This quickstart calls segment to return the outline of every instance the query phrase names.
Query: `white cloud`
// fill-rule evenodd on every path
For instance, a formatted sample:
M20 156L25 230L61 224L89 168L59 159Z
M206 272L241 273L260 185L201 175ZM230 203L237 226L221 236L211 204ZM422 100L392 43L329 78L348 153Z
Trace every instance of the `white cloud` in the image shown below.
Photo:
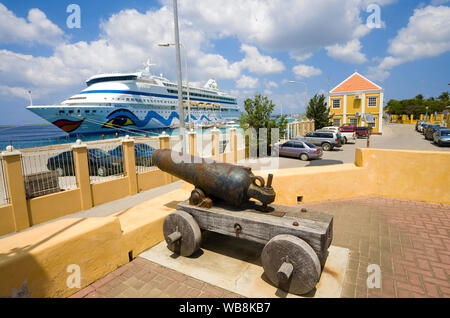
M311 53L303 53L305 54L300 54L294 55L296 54L291 54L291 58L292 58L299 62L302 62L312 57L314 55Z
M65 98L77 88L82 88L84 80L91 76L99 73L135 71L142 68L141 63L150 57L152 62L158 65L153 69L169 78L176 78L175 57L175 51L173 47L166 48L156 45L162 42L173 42L173 31L169 26L173 24L172 12L166 7L157 10L141 13L135 10L123 10L101 23L102 32L98 40L89 42L61 43L55 47L52 55L47 57L39 57L17 53L6 50L0 50L0 83L3 87L3 95L9 93L14 96L12 88L21 87L26 90L31 89L37 92L59 92L58 98ZM186 44L189 62L189 75L191 81L200 81L205 82L210 77L218 79L237 79L241 74L242 66L237 62L232 63L219 54L213 54L205 53L201 48L209 43L202 31L185 21L180 21L180 34L182 38L190 40Z
M20 43L27 42L32 43L34 42L49 45L55 45L63 41L63 31L49 20L43 12L38 9L30 9L28 15L27 20L18 17L0 2L0 43Z
M278 113L281 112L281 108L283 110L283 114L293 114L304 113L306 108L307 100L306 92L298 92L300 93L284 94L275 94L271 96L272 102L276 105L275 109L276 109Z
M319 69L312 66L301 64L299 64L292 69L297 79L313 77L311 76L317 76L322 74L322 71Z
M241 51L245 52L245 57L239 64L242 68L246 68L251 72L261 75L262 74L266 74L277 73L282 72L285 68L283 63L275 58L268 56L261 55L259 51L256 47L243 44L241 47Z
M344 45L340 45L338 44L331 46L326 47L327 53L329 56L342 61L355 64L361 64L366 62L367 60L366 56L361 52L362 46L358 39L353 39L355 40L350 41Z
M247 88L252 89L257 87L259 80L258 78L250 77L251 76L242 75L241 78L236 81L236 87L239 88Z
M271 88L277 88L279 86L276 82L272 81L270 81L266 83L266 87Z
M373 75L374 80L383 80L389 76L389 70L401 64L425 58L435 57L450 51L450 7L444 6L436 7L432 6L414 10L414 15L410 17L408 25L400 30L398 32L396 37L390 41L388 51L391 55L386 57L380 62L378 66L369 68L368 73Z
M182 18L195 22L198 26L212 37L236 36L241 42L254 45L269 51L288 51L293 56L301 57L323 47L347 42L370 31L366 26L365 31L361 31L366 22L360 17L361 11L367 8L367 1L361 0L323 0L319 1L313 0L302 1L294 0L240 0L238 6L235 1L223 0L185 0L179 2L179 11ZM167 5L171 5L171 0L163 0ZM385 0L381 4L393 2L390 0Z

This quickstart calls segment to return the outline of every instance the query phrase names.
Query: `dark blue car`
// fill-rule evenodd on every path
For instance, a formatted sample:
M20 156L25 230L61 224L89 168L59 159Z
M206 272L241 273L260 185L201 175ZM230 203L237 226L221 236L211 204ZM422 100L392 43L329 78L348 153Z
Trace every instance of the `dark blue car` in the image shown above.
M146 144L142 143L136 143L134 147L135 151L136 165L141 166L152 166L152 156L155 150L154 148ZM122 158L123 154L122 145L120 145L115 148L109 151L109 154L112 155Z
M106 176L108 175L123 173L123 163L121 157L112 155L107 152L97 148L92 148L87 150L87 155L89 171L90 175ZM50 170L55 170L59 176L74 176L74 171L73 156L72 151L67 151L49 158L47 164L47 168Z

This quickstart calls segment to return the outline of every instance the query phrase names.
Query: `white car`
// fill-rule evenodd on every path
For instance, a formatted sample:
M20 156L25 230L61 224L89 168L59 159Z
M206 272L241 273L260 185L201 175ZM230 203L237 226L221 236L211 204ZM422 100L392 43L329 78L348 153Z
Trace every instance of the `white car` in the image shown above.
M338 128L340 127L330 126L325 127L321 128L321 130L325 130L332 131L336 133L340 133L342 137L344 145L345 144L349 142L347 141L353 140L353 142L355 142L357 138L356 139L356 134L353 130L353 132L348 132L342 131Z

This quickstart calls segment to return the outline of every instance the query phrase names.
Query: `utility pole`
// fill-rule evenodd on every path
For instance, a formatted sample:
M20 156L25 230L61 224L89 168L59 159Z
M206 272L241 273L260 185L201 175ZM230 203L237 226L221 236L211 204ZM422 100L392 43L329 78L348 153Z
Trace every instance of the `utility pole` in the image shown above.
M185 118L184 114L183 95L182 81L181 68L180 45L178 19L177 4L177 0L173 0L174 20L175 42L176 49L177 69L177 73L178 95L179 113L180 121L180 135L182 147L182 151L184 154L185 146Z

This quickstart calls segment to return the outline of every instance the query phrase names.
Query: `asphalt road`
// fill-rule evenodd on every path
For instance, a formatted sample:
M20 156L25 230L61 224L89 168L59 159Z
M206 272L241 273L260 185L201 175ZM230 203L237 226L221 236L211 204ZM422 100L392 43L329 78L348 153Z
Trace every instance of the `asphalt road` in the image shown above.
M367 148L367 139L357 139L356 142L351 142L331 151L325 151L321 159L307 161L303 161L299 159L283 157L274 159L270 162L265 158L257 160L249 160L240 161L238 164L250 166L254 170L268 170L280 168L308 167L313 166L318 166L348 163L353 163L355 158L355 148ZM412 150L429 151L439 151L450 152L450 147L440 147L425 139L423 135L415 131L415 125L409 125L389 123L384 123L383 131L383 135L372 135L370 138L370 148L387 149Z

